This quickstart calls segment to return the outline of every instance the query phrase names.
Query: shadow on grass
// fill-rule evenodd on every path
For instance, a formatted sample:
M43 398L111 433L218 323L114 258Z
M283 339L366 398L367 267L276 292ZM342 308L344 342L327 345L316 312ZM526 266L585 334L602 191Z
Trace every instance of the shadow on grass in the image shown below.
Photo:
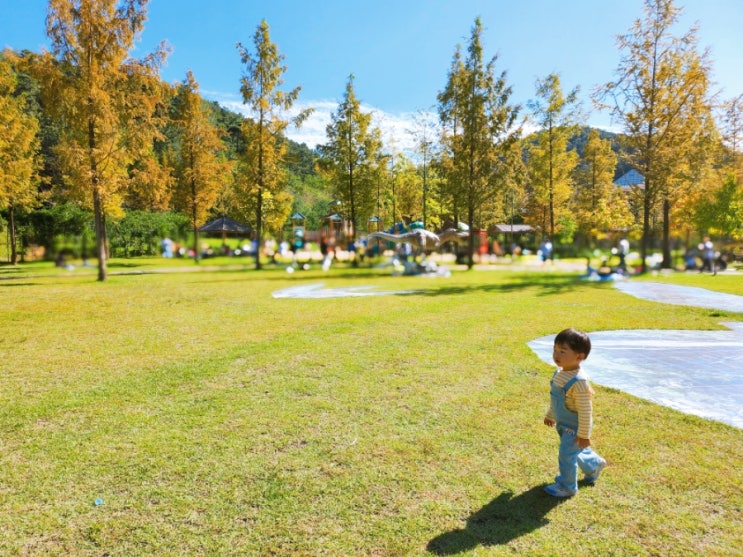
M602 287L606 285L584 281L575 275L514 274L509 282L500 282L492 284L479 284L468 286L443 286L439 288L422 289L417 293L421 295L436 296L445 295L457 295L478 292L503 293L524 291L530 289L536 290L536 295L543 296L572 291L578 286L598 286Z
M386 294L413 297L464 296L475 293L487 293L500 294L514 292L530 293L535 296L547 296L572 291L579 287L608 288L606 283L586 282L576 275L551 275L524 273L510 274L507 282L484 283L468 285L449 285L446 279L433 278L424 285L411 277L410 290L402 290L399 282ZM281 270L259 277L262 282L276 281L307 285L310 291L317 290L321 292L327 287L340 291L345 290L354 291L353 283L337 285L337 280L347 280L357 284L362 280L375 280L375 285L363 284L364 288L387 290L386 279L390 278L389 274L381 274L374 270L362 270L350 272L343 271L327 274L299 271L289 274ZM244 277L249 278L252 271L236 270L224 270L214 274L206 282L220 282L238 273L245 273ZM309 294L305 296L292 296L299 298L312 298L321 296ZM332 297L344 297L341 293ZM401 277L390 277L397 280ZM329 282L334 286L326 286Z
M469 551L481 545L486 546L503 545L521 536L534 531L548 524L547 513L564 500L552 497L544 492L545 484L533 488L514 497L512 492L505 492L471 515L467 520L465 528L444 533L431 540L427 546L427 550L435 555L455 555Z

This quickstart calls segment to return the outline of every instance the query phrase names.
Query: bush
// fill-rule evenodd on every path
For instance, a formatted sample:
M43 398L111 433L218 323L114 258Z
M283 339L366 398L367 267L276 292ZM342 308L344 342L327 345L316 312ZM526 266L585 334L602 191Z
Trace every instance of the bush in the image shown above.
M176 239L186 238L188 234L188 217L178 213L162 213L142 211L127 211L123 219L110 223L108 230L111 255L121 257L152 256L160 253L160 240L166 236Z

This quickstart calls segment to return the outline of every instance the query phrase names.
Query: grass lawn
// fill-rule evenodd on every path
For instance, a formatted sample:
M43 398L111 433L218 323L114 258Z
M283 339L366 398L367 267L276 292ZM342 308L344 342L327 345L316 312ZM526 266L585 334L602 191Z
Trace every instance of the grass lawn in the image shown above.
M582 486L576 498L558 502L541 491L556 473L558 438L541 421L549 401L551 367L541 362L525 343L569 326L591 331L631 328L714 329L743 315L642 301L615 290L610 284L579 281L576 273L492 271L454 272L450 278L393 277L386 271L368 269L295 272L225 269L183 273L140 273L161 261L112 262L108 283L95 282L95 272L65 272L44 267L0 268L0 362L0 555L151 556L211 555L302 556L505 555L743 555L743 430L688 415L597 385L594 444L610 464L595 487ZM409 295L314 299L274 299L275 290L319 281L328 287L373 286L380 290L419 290ZM742 276L675 275L635 280L658 280L743 294Z

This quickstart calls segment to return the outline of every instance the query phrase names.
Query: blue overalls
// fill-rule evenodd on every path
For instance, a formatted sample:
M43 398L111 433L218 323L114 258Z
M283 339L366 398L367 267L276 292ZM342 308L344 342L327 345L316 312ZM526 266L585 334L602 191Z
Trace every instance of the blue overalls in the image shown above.
M558 372L556 371L550 383L551 405L560 439L559 456L558 460L559 466L559 474L555 479L556 483L567 491L577 492L577 470L578 466L587 475L594 472L602 459L591 447L581 449L576 442L578 426L578 414L568 409L565 403L566 393L577 380L586 381L585 377L578 375L568 381L564 387L559 387L554 384L554 377Z

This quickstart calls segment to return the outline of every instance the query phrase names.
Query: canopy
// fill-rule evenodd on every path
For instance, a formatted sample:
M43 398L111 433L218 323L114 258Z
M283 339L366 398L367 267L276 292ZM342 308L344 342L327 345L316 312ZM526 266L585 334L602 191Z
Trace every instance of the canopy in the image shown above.
M496 224L495 229L500 233L526 233L534 231L534 229L532 226L523 224Z
M245 234L249 233L253 230L250 226L242 224L228 217L224 216L216 219L206 224L199 228L199 232L205 232L227 234L231 233L234 234Z
M636 186L644 189L645 180L643 175L638 172L634 169L632 169L620 177L615 181L615 184L621 187L631 187Z

